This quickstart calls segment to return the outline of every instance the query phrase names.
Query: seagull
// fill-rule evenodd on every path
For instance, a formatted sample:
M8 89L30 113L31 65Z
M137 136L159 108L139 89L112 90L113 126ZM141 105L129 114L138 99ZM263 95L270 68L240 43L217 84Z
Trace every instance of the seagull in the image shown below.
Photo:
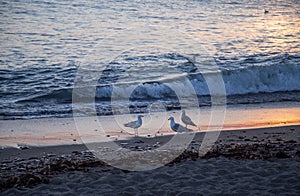
M269 11L265 9L264 12L264 14L268 14L269 12Z
M124 124L125 127L129 127L134 129L135 133L135 136L138 137L138 129L142 124L142 117L145 117L142 115L138 115L138 119L135 121L129 122Z
M181 121L186 125L186 129L188 125L189 125L197 127L197 125L191 120L189 116L186 115L185 110L182 110Z
M193 131L175 122L174 117L169 117L170 123L171 129L176 132L182 132L180 133L184 132L188 132Z

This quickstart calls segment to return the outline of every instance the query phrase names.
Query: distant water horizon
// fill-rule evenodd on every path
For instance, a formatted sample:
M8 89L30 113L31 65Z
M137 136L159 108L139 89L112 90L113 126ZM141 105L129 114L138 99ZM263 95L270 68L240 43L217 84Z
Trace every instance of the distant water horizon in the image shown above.
M177 96L185 97L187 103L194 94L200 107L211 105L210 91L205 80L207 75L222 74L228 105L279 102L300 102L300 3L296 1L264 1L260 0L250 1L192 1L125 1L110 2L102 1L80 1L64 2L52 0L46 1L23 1L1 1L0 7L2 18L0 22L0 116L0 120L58 117L72 117L72 98L75 79L84 75L103 69L99 76L96 84L82 88L95 88L95 106L98 115L113 115L112 107L124 106L128 108L130 113L144 113L149 111L154 103L162 104L168 111L182 108ZM187 56L210 58L210 64L201 63L196 68L194 60ZM180 78L186 78L193 87L192 91L186 90ZM83 102L82 106L89 108L91 103ZM117 98L112 102L112 93L117 94ZM270 11L265 14L264 9Z

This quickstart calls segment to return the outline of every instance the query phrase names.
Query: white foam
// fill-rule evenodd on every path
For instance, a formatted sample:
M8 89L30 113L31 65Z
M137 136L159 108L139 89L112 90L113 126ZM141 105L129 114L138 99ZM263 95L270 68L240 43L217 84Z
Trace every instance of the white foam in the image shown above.
M227 95L238 95L256 93L269 93L281 91L300 91L300 66L296 65L277 65L267 66L255 66L227 71L222 72L223 79L225 86ZM203 73L206 75L188 76L194 89L188 88L186 81L181 79L175 80L176 79L157 82L132 85L128 84L124 85L116 85L113 87L98 87L96 94L96 98L110 98L113 89L116 98L123 99L133 98L134 99L147 99L151 98L155 99L172 98L176 97L176 95L182 97L188 97L194 95L195 93L200 96L205 95L210 95L205 79L211 77L215 73ZM211 88L218 88L219 83L215 83L217 84Z

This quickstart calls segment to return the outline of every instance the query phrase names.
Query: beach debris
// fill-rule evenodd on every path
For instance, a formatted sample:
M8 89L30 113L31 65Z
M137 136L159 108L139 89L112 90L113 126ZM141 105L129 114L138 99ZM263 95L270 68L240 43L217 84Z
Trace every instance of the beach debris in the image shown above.
M160 142L155 142L157 143L153 144L152 148L153 147L155 148L160 147Z
M300 161L300 150L297 150L294 156L294 159L298 161Z
M140 140L135 140L134 143L144 143L144 141Z
M289 141L284 141L284 143L298 143L294 140L287 140Z
M22 150L30 149L30 147L28 145L24 144L17 144L18 148Z
M48 157L56 157L57 155L52 153L48 153L47 156Z
M16 157L11 160L6 160L0 161L0 189L3 190L15 187L31 187L43 183L49 183L52 175L73 171L81 171L86 172L92 167L98 167L108 172L125 172L109 166L104 162L98 159L95 155L95 150L90 150L78 151L76 150L68 154L64 154L44 153L40 158L36 155L25 158ZM300 152L298 142L295 140L285 140L280 137L283 140L269 141L262 141L262 139L252 140L248 142L240 141L240 143L232 142L227 142L224 140L218 140L206 154L200 156L198 150L201 145L201 140L193 139L189 147L168 165L171 166L181 162L199 159L207 159L219 157L225 157L231 159L275 159L292 158L300 162ZM162 150L157 150L157 148L164 144L164 142L155 140L148 138L138 143L134 142L143 140L133 140L120 141L119 144L131 150L148 153L160 151L161 155L160 158L164 159L167 155L176 151L176 149ZM110 153L110 149L105 147L98 150L105 152ZM123 162L122 158L120 158L119 162Z
M276 158L288 158L291 156L288 156L285 152L280 150L280 151L276 153Z

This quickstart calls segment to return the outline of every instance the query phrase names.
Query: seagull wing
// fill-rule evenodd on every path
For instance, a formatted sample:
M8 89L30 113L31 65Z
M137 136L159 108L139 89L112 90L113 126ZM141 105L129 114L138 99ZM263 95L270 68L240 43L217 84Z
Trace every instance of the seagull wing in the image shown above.
M188 132L193 131L179 124L177 125L179 125L178 130L178 132L182 133L183 132Z
M188 132L193 131L189 129L184 127L184 126L181 125L177 123L175 123L174 126L171 127L173 131L182 133L183 132Z
M176 123L171 127L173 131L177 132L179 128L179 124Z
M125 123L124 126L127 127L133 128L137 128L141 125L137 122L139 121L131 121L133 122Z
M189 116L185 115L182 115L182 119L181 117L182 122L183 122L188 125L195 126L197 127L197 125L191 120Z

